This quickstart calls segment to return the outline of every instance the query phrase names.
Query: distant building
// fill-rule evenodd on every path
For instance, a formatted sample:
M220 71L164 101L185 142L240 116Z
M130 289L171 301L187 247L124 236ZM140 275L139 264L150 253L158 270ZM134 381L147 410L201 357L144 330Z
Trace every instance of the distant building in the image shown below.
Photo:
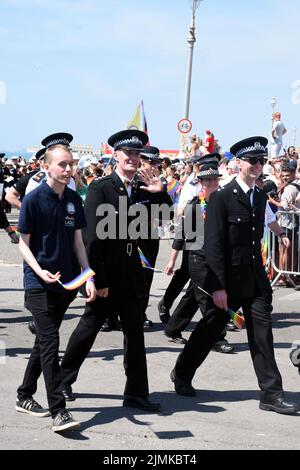
M98 154L98 151L94 149L95 148L91 145L75 144L71 144L71 149L75 152L81 155L94 154ZM35 153L42 147L40 146L32 146L34 147L27 148L26 151L31 153Z

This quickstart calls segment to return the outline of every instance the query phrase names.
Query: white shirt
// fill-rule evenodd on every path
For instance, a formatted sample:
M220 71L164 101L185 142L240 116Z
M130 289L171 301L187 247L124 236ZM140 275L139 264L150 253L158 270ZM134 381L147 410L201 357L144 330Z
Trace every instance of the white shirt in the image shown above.
M180 210L184 210L185 207L188 202L192 200L195 196L198 196L201 191L201 187L202 187L200 183L193 184L189 183L186 182L182 188L180 194L179 200L178 202L178 206Z
M255 186L251 188L243 181L239 175L236 177L236 181L241 188L244 192L246 195L250 189L254 189L253 190L250 195L250 201L252 207L253 205L254 190L260 192L260 190ZM269 226L272 222L276 221L276 217L272 210L271 209L268 202L266 203L265 218L265 226Z
M41 170L41 171L32 176L29 181L26 188L25 195L26 195L30 192L35 189L42 183L47 181L47 173L45 170ZM67 186L71 189L75 191L76 188L74 179L71 176L70 182ZM43 177L38 181L34 178L41 172L45 173L45 176Z
M116 174L118 175L122 182L125 186L127 190L128 195L129 199L131 196L132 188L133 178L131 181L127 178L119 173L118 170L115 170ZM127 181L129 184L127 187L125 183Z

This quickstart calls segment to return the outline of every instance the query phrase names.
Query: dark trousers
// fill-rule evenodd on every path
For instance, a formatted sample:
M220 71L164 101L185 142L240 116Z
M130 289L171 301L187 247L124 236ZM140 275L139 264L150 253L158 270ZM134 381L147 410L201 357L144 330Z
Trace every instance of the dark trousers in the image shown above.
M107 299L96 298L94 302L86 304L85 311L76 328L73 332L68 343L61 365L64 384L70 385L76 381L81 366L90 351L98 333L106 318L108 308L119 312L124 338L124 368L127 379L124 394L134 396L145 397L149 396L146 357L144 343L143 318L143 313L144 299L133 298L114 300L113 307L107 303L113 302Z
M140 239L139 242L139 246L143 252L144 255L149 262L151 267L155 268L156 260L158 255L159 247L159 239ZM144 314L148 306L152 282L153 280L154 272L153 270L144 268L147 285L147 291L144 306Z
M188 266L188 252L184 250L182 253L182 261L181 265L179 269L175 271L175 273L172 278L170 283L166 290L163 298L163 302L166 308L170 309L172 306L175 300L182 291L184 287L187 283L189 281L190 277Z
M196 257L193 252L187 252L187 258L189 274L191 279L186 292L180 301L169 320L165 328L166 336L175 337L182 333L181 332L185 330L199 308L203 316L206 316L205 307L206 309L205 295L198 289L197 285L203 286L206 281L207 269L205 265L204 258L196 255ZM226 335L226 329L225 327L216 340L218 342L224 340Z
M59 328L63 319L64 314L70 304L76 296L76 292L68 293L57 293L40 289L27 290L25 294L26 298L26 306L32 314L36 329L36 336L34 344L25 373L22 385L18 389L18 398L22 400L33 396L37 389L37 381L43 371L49 407L52 417L56 415L59 411L65 408L65 401L61 393L62 385L62 378L59 363Z
M174 337L184 331L199 308L195 298L194 288L191 280L187 289L185 294L184 294L165 327L165 331L168 336Z
M235 311L242 306L246 323L249 346L255 371L261 391L261 398L273 399L282 396L282 379L275 360L274 354L271 313L272 311L272 297L264 294L259 291L259 287L257 285L257 293L255 297L251 299L228 299L229 306ZM182 352L177 359L176 370L179 378L190 381L192 380L198 367L201 365L209 353L213 345L228 321L227 313L223 310L217 308L209 297L203 296L202 302L207 305L204 305L206 314L199 322L190 337Z

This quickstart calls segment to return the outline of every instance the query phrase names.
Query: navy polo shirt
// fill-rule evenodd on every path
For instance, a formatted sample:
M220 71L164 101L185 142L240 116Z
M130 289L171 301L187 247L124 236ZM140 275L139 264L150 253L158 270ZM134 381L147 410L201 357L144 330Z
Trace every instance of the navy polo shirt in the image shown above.
M80 196L74 191L66 187L61 200L59 197L48 184L44 183L23 198L19 220L18 231L23 234L31 234L29 246L41 268L49 271L53 274L60 270L61 275L61 282L65 283L71 281L77 274L74 249L74 238L75 230L84 228L86 225L84 213ZM47 284L32 270L28 264L24 260L24 290L41 288L49 290L64 291L59 283L51 284Z

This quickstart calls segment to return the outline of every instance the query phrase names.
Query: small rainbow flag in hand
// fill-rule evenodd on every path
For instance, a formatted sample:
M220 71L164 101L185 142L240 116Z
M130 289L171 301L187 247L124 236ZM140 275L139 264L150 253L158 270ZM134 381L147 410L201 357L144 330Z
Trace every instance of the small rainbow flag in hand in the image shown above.
M168 183L167 187L167 191L170 197L176 196L175 195L179 190L181 186L180 182L175 179L172 179L171 182Z
M69 290L73 290L78 288L94 275L95 275L95 272L89 267L84 270L76 278L69 282L64 284L62 283L58 280L57 281L64 289Z
M240 329L242 329L244 325L245 321L244 317L242 316L241 316L240 312L234 312L233 310L229 308L228 311L228 313L231 319L235 325L236 326Z
M144 255L141 249L138 246L138 251L143 268L149 269L152 270L157 273L161 273L164 271L158 270L152 267L147 259Z

